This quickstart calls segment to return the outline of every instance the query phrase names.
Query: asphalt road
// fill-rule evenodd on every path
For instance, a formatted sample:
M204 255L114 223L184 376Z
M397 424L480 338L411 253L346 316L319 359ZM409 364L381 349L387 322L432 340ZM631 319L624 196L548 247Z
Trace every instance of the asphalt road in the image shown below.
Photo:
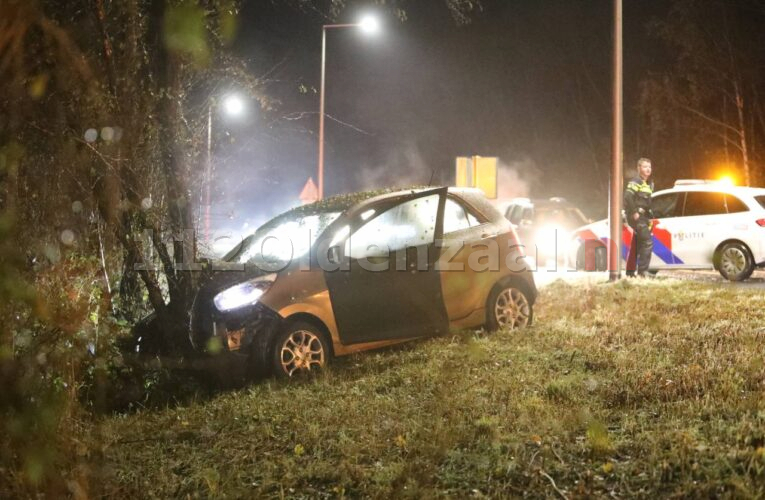
M705 270L694 271L686 270L673 270L671 271L661 271L656 275L656 279L672 279L703 282L711 284L741 288L765 289L765 270L756 270L749 279L743 282L731 282L725 279L717 271ZM551 270L540 268L534 273L535 281L538 287L543 287L559 279L573 284L578 283L582 284L603 282L609 279L609 272L588 272L560 270ZM623 279L627 279L622 273Z

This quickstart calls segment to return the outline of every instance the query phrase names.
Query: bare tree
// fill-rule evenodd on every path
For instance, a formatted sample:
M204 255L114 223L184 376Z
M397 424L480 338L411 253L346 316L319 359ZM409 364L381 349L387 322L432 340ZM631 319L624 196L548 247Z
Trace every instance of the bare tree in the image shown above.
M749 3L736 3L717 0L676 1L667 16L653 24L653 30L666 44L672 59L669 69L653 75L643 81L640 105L644 124L655 129L658 124L665 131L693 137L691 141L674 135L673 145L702 143L706 152L731 158L731 151L735 152L744 185L755 183L755 165L762 161L754 152L754 144L765 134L762 121L758 124L755 119L762 114L756 90L763 82L762 66L751 62L761 60L760 43L750 37L762 37L754 27L765 20L765 12L748 9Z

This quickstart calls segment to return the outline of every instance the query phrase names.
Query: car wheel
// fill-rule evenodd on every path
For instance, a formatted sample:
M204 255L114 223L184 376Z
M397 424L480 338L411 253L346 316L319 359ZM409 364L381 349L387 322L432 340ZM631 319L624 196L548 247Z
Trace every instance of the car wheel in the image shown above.
M585 271L585 246L583 242L577 250L576 256L575 267L577 271Z
M276 376L284 378L293 377L317 371L326 366L329 358L329 344L323 332L311 324L303 322L290 323L276 336L273 348L273 369Z
M521 289L516 287L512 284L497 286L490 296L487 311L488 318L486 324L487 330L492 331L502 328L521 328L531 324L533 319L533 309L526 295Z
M750 277L755 267L752 255L748 248L744 244L736 242L731 242L723 245L718 254L718 270L723 277L731 281L740 281L745 280Z
M595 249L595 266L597 271L607 271L607 252L606 248L601 246Z

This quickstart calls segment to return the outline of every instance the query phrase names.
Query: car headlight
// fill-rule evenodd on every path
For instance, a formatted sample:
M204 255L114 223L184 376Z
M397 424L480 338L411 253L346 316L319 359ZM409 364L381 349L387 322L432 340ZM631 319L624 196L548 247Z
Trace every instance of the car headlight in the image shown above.
M231 287L217 294L214 298L214 303L219 312L228 311L249 305L255 304L258 300L270 287L276 279L276 274L265 275Z

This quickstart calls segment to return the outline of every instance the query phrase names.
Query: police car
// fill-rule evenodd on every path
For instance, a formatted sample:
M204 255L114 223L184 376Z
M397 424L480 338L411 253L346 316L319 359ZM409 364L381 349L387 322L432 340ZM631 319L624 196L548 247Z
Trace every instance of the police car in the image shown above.
M653 253L650 266L652 272L664 269L715 269L728 280L739 281L749 278L755 268L765 266L765 188L742 187L709 180L677 180L673 188L655 192L652 197L652 223ZM575 232L572 256L575 260L577 269L606 270L606 251L610 236L608 219L578 228ZM634 231L623 223L621 257L626 259Z

